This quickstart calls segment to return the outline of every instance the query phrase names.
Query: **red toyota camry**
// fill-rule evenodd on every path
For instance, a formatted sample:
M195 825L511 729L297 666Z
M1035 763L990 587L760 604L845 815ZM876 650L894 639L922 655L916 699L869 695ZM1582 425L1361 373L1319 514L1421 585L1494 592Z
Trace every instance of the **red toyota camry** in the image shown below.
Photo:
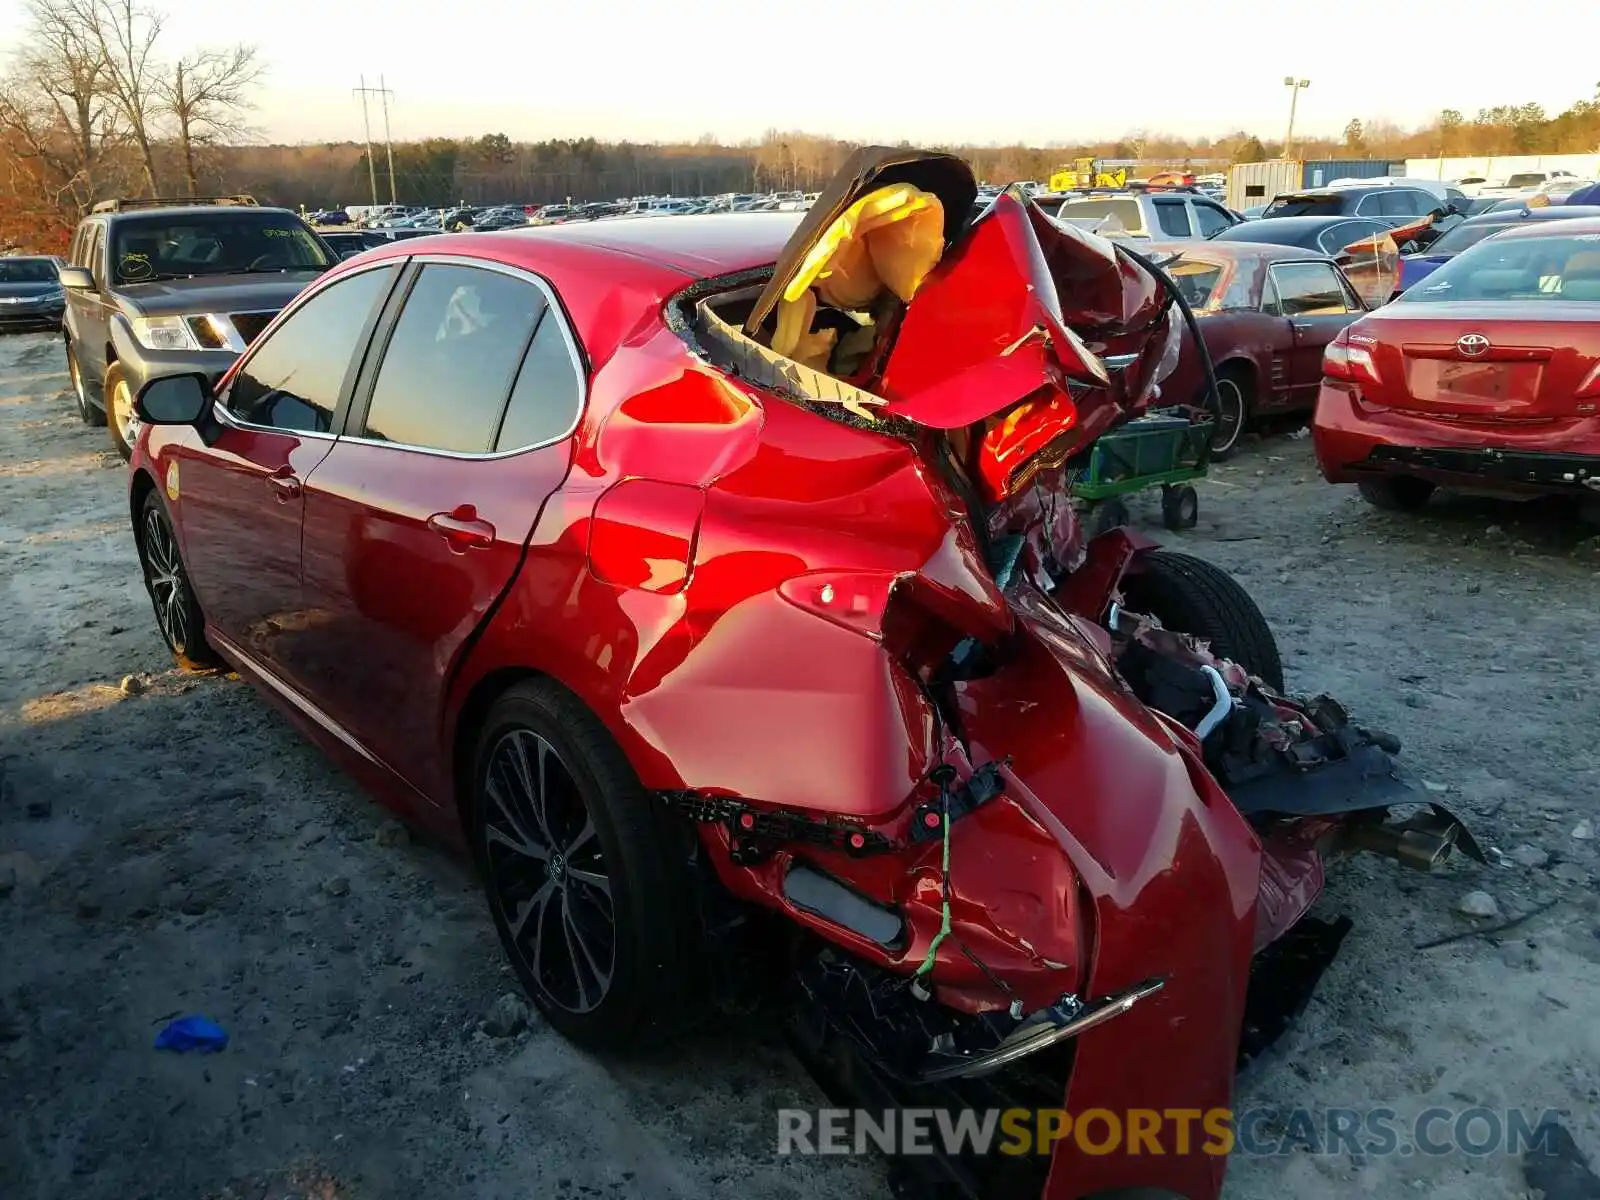
M220 380L161 369L124 330L114 335L144 423L131 463L131 516L156 619L180 663L230 663L389 805L473 852L508 959L552 1025L590 1047L622 1050L756 996L775 1006L811 1069L874 1105L1222 1113L1237 1064L1265 1046L1303 1004L1349 924L1308 918L1329 849L1365 849L1425 868L1471 838L1436 805L1391 819L1390 805L1415 804L1390 736L1363 728L1330 698L1287 696L1277 645L1259 610L1226 573L1117 529L1085 540L1070 505L1070 475L1101 431L1141 417L1174 364L1182 310L1175 283L1129 249L1057 224L1014 191L974 218L971 170L943 154L863 150L808 212L619 220L400 242L341 263L290 305ZM1215 1197L1227 1159L1184 1133L1109 1155L1099 1135L1019 1156L906 1158L964 1195L1078 1197L1136 1185Z
M1367 501L1384 508L1417 509L1439 486L1455 486L1519 496L1566 492L1591 500L1600 489L1600 220L1583 218L1515 229L1490 237L1458 255L1386 306L1356 321L1328 348L1313 427L1317 457L1325 478L1334 483L1357 483Z

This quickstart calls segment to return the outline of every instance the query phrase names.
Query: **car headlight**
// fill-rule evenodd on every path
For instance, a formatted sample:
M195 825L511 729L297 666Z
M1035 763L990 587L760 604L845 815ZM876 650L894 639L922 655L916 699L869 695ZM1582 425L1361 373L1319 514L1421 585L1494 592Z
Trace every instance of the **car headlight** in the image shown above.
M173 316L136 318L131 322L134 335L141 345L147 349L162 351L180 351L201 349L184 318Z

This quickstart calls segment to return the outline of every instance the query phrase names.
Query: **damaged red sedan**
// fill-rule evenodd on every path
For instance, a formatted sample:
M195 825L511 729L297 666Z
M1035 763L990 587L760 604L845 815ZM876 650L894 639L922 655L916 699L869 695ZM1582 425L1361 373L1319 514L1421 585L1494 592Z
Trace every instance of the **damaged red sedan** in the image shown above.
M1347 927L1307 917L1328 854L1359 847L1424 867L1472 841L1446 811L1416 803L1387 735L1361 728L1331 699L1286 696L1277 646L1258 609L1224 572L1116 529L1086 542L1066 495L1073 468L1099 434L1158 401L1187 311L1171 278L1132 251L1061 225L1011 191L974 218L975 181L963 162L940 154L863 150L808 212L605 222L402 243L346 261L286 309L214 389L200 376L142 378L130 500L141 560L160 627L181 663L231 663L389 805L472 850L509 960L552 1025L588 1047L621 1051L754 998L775 1006L809 1068L865 1105L1211 1110L1228 1105L1235 1070L1291 1019ZM1046 1156L905 1158L897 1165L942 1195L1079 1197L1137 1185L1215 1197L1226 1160L1202 1153L1088 1155L1068 1139Z

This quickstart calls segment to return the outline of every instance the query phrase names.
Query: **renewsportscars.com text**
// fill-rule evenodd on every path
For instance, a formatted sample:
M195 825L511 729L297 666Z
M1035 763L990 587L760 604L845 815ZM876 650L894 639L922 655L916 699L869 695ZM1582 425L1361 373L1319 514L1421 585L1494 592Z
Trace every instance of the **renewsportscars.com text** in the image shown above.
M1135 1109L1121 1112L1098 1108L1072 1114L1063 1109L779 1109L776 1147L779 1154L1001 1155L1049 1155L1065 1141L1086 1154L1260 1156L1296 1154L1381 1156L1510 1155L1551 1152L1552 1123L1565 1114L1552 1110L1431 1107L1409 1116L1386 1107L1330 1108L1317 1110Z

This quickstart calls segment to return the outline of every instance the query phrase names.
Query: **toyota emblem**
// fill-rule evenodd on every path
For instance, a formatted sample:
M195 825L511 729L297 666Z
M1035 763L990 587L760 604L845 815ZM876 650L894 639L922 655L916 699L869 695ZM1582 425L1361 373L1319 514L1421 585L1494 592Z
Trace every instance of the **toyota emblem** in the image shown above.
M1463 356L1470 357L1479 357L1487 353L1490 348L1490 341L1483 335L1474 333L1461 336L1456 343L1456 347Z

